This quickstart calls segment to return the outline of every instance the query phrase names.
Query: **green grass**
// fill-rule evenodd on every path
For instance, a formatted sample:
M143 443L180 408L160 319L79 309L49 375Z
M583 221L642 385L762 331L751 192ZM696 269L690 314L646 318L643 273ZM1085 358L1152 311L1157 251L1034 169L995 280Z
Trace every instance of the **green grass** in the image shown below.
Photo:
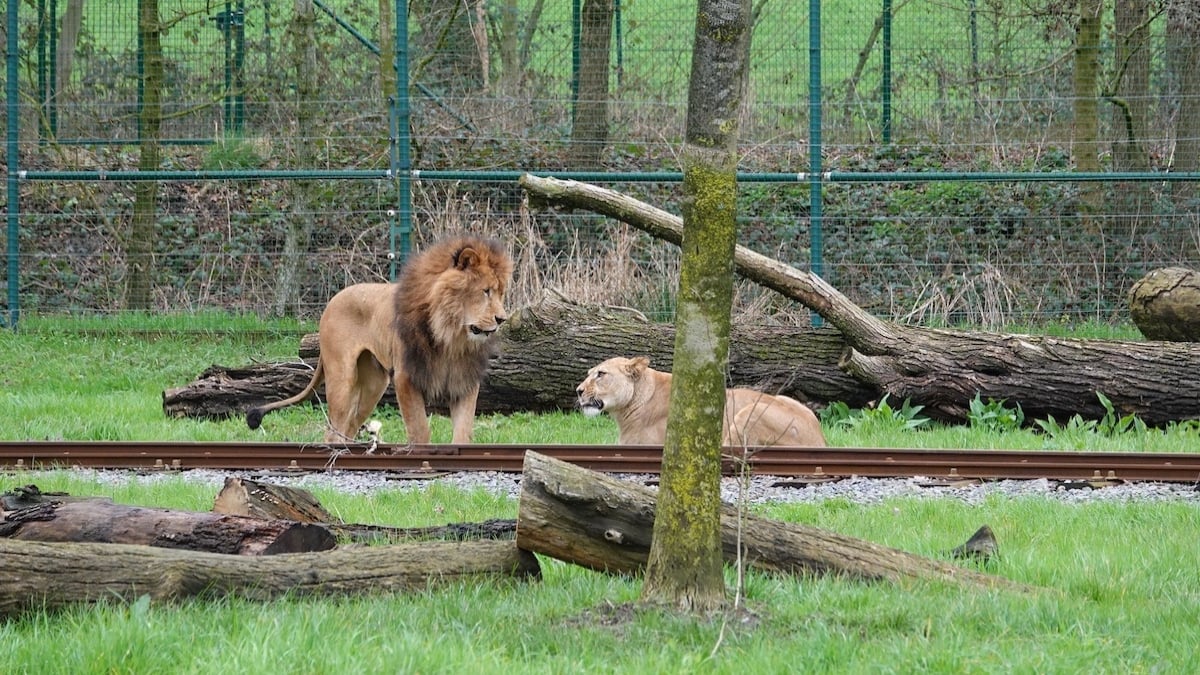
M748 574L739 598L756 618L750 624L697 621L643 609L617 621L611 608L635 602L641 589L637 579L612 577L543 558L544 578L536 583L462 583L408 595L323 600L291 598L262 603L230 598L157 605L141 601L30 614L0 625L0 673L211 672L379 672L516 673L607 672L649 673L844 672L1012 672L1065 673L1190 672L1190 646L1200 639L1200 569L1193 564L1196 505L1096 503L1069 505L1046 500L994 498L975 506L948 499L895 499L867 507L840 500L755 508L769 517L804 523L938 558L982 524L990 524L1000 541L1000 558L983 570L1045 589L1033 594L969 591L941 583L869 584L830 578L796 578ZM515 516L513 500L430 485L426 490L399 487L361 496L318 490L320 502L341 515L395 526ZM108 495L121 502L207 510L216 491L176 475L165 480L135 479L120 485L97 483L80 473L61 471L35 475L42 489ZM0 476L5 483L29 482L30 474Z
M730 570L729 587L755 615L751 622L689 619L647 610L621 613L640 593L639 580L607 576L543 558L544 578L536 583L463 583L413 594L334 599L285 598L265 603L230 597L159 605L140 600L30 614L0 624L0 673L402 672L513 673L980 672L1057 673L1190 672L1192 645L1200 641L1200 569L1195 562L1196 503L1062 503L1048 499L992 497L973 505L949 498L896 498L868 506L841 499L753 507L761 515L814 526L938 558L986 523L999 539L1000 557L983 570L1046 590L1031 594L969 590L939 583L869 584L833 578L798 578L748 574L740 591ZM249 431L240 419L209 423L164 418L160 398L162 389L187 383L212 362L228 365L293 358L302 328L244 319L189 331L185 320L158 319L115 327L102 321L74 331L70 321L31 319L18 332L0 331L0 439L314 439L322 433L318 408L300 407L273 416L265 431ZM832 445L1011 448L1086 445L1087 449L1192 450L1197 447L1195 429L1131 432L1109 437L1089 431L1045 435L1024 429L993 433L961 426L902 431L879 418L857 426L828 428ZM410 526L516 517L516 500L478 490L466 491L438 483L402 484L360 495L314 488L320 503L345 521ZM145 506L209 510L218 488L182 474L132 477L121 483L100 482L87 472L64 471L0 473L0 488L25 484ZM615 442L616 432L609 419L566 414L489 416L479 419L477 437L488 442ZM399 426L398 415L384 411L385 429ZM448 420L437 418L434 431L448 436Z

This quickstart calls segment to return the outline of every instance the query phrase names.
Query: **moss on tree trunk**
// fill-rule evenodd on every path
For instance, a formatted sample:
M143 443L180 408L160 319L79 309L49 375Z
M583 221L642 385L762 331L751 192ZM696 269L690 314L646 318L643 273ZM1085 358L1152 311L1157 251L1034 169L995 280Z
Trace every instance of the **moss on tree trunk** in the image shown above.
M684 183L681 271L677 299L673 381L659 500L642 599L701 614L723 607L725 600L720 533L720 444L729 343L734 249L736 244L736 180L738 116L746 75L751 27L750 3L742 0L701 0L698 6L683 157Z

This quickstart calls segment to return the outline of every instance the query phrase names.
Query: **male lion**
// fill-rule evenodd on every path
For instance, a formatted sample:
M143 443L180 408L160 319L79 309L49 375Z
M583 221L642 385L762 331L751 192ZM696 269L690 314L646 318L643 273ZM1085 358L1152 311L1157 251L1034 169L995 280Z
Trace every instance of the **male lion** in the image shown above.
M648 357L640 356L633 358L613 357L590 369L586 378L577 388L578 402L584 414L591 416L607 411L616 421L619 431L618 443L662 445L665 441L672 374L650 369ZM782 445L824 447L826 442L817 418L808 407L787 396L768 394L745 388L727 389L722 445L737 447L755 447Z
M257 429L266 413L309 399L324 380L329 422L325 442L350 442L381 399L391 376L410 443L424 444L431 441L425 403L444 403L450 408L454 443L470 443L480 383L495 349L491 337L506 318L503 300L513 272L513 261L497 241L462 235L435 244L406 263L396 283L364 283L346 287L330 300L319 321L320 356L309 385L295 396L249 409L246 417L249 428Z

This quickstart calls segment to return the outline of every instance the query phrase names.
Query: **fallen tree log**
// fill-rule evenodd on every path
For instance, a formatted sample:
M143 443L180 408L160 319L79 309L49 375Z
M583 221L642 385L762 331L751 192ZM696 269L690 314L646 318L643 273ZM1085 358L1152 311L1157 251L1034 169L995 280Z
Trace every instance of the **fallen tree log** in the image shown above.
M845 373L897 401L910 399L932 417L947 421L965 420L972 398L1004 400L1021 406L1028 421L1053 416L1062 420L1076 414L1096 420L1109 414L1096 392L1105 394L1119 415L1135 414L1148 424L1157 425L1179 420L1200 419L1200 345L1184 343L1082 340L920 328L880 320L853 303L821 278L739 246L735 252L735 269L743 276L806 305L840 331L847 346L839 364ZM682 240L682 219L615 191L579 182L525 175L519 181L534 202L587 210L614 218L677 245Z
M336 539L329 529L319 525L279 519L268 519L200 512L146 508L117 504L105 499L73 499L69 501L51 500L6 513L0 525L0 537L22 541L116 543L251 556L329 550L336 546Z
M446 525L405 528L370 524L344 523L324 509L310 492L302 489L236 477L228 477L214 501L213 511L217 513L273 519L284 519L321 524L339 539L359 543L375 544L422 540L512 539L515 535L516 519L493 519L481 522L455 523Z
M530 451L526 452L517 526L517 547L595 570L621 574L641 574L648 559L652 536L657 493L652 490ZM730 504L721 508L721 536L725 560L732 564L740 558L751 569L786 574L835 574L863 580L903 581L917 579L939 580L988 587L1029 590L1020 584L944 562L800 524L780 522L742 513Z
M482 413L542 412L575 408L575 389L590 367L614 355L647 355L659 369L671 370L674 339L674 325L650 322L635 313L613 308L580 305L549 293L537 303L517 309L500 329L501 353L492 362L480 393L477 410ZM818 405L839 400L857 408L875 399L879 391L849 375L837 365L846 345L835 329L734 325L730 349L730 386L748 386ZM243 413L248 407L298 394L308 382L320 350L315 333L302 337L296 363L258 364L236 368L210 367L191 383L163 391L163 410L168 416L218 419ZM394 393L390 386L380 405L395 406Z
M145 595L157 601L232 594L256 600L266 600L287 594L309 596L361 595L421 591L433 585L492 578L523 580L540 578L540 569L535 555L519 550L512 541L440 542L363 547L259 557L249 557L118 544L30 542L0 539L0 617L11 617L33 609L57 609L70 604L114 600L127 601Z

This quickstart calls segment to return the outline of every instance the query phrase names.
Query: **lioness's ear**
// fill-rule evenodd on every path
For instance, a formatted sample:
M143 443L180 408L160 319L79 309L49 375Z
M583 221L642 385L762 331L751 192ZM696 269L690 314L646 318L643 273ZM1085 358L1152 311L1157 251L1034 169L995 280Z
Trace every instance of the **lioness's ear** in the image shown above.
M454 253L454 267L460 270L465 270L469 268L480 264L480 254L473 248L469 247L465 247Z
M643 355L632 359L626 364L625 371L632 379L636 379L640 377L649 366L649 359Z

